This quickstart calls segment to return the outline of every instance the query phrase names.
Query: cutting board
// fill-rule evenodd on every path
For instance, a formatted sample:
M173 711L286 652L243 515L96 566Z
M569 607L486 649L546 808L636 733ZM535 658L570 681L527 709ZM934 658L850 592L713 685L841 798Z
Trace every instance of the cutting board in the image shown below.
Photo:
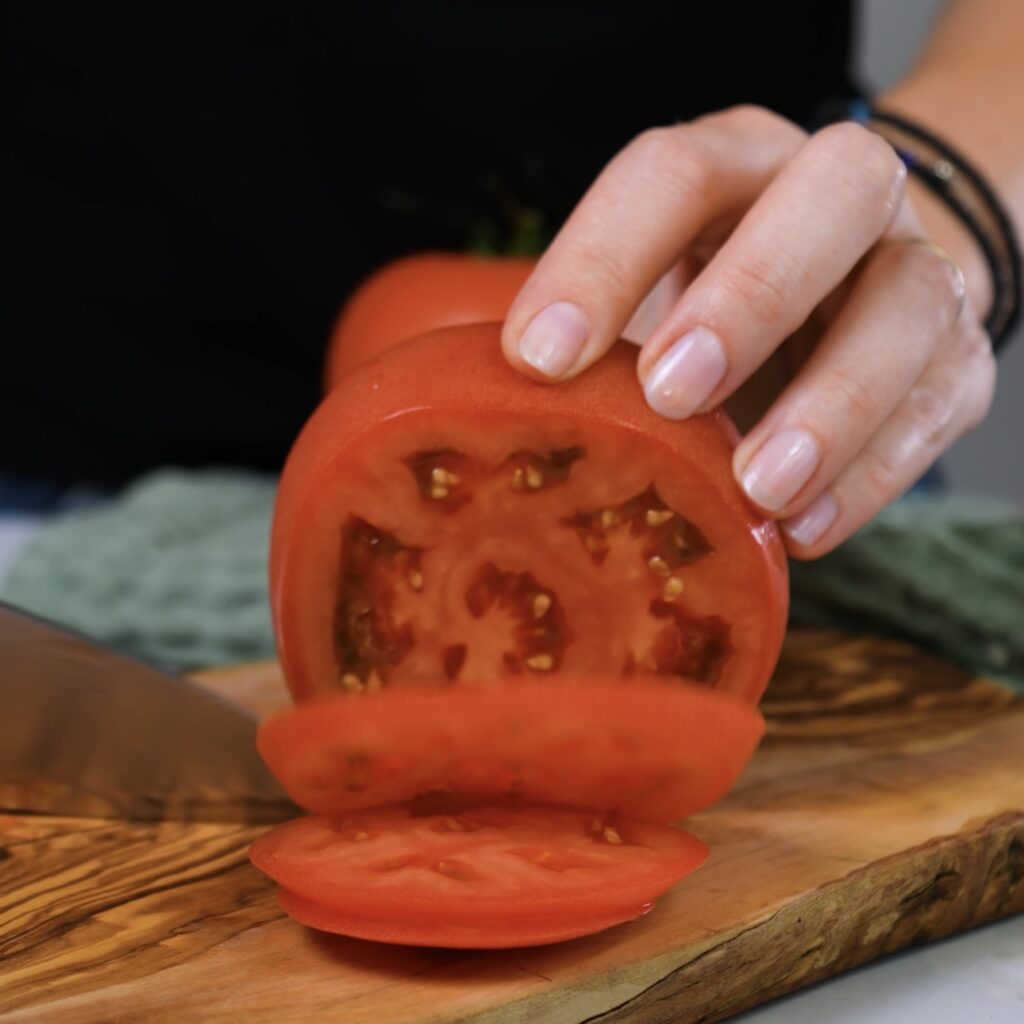
M496 952L461 952L383 946L314 933L282 918L270 883L248 864L245 847L261 829L227 825L145 825L23 816L0 818L0 1018L3 1022L338 1021L344 1024L461 1021L478 1023L711 1022L894 950L1024 910L1024 707L1001 688L898 644L822 633L793 634L764 704L769 724L767 739L735 792L718 806L689 820L688 827L710 844L711 858L644 918L597 936L546 948ZM263 711L286 703L284 688L274 665L214 673L207 682Z

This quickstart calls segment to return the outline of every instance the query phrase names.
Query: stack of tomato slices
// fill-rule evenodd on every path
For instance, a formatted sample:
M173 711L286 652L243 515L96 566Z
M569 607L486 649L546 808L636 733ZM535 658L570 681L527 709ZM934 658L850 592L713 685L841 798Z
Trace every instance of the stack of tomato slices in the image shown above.
M669 824L713 803L730 790L764 732L756 705L778 656L786 613L786 564L776 528L751 509L733 483L730 461L736 433L720 414L670 424L647 409L635 382L635 351L623 344L589 372L555 390L531 382L507 367L499 351L497 324L446 329L389 349L349 374L330 394L304 430L288 459L275 512L271 562L272 607L282 665L298 707L262 725L259 750L290 796L312 816L278 827L253 843L252 861L281 885L281 905L292 918L316 928L385 942L460 947L522 946L570 939L636 918L707 857L701 841Z

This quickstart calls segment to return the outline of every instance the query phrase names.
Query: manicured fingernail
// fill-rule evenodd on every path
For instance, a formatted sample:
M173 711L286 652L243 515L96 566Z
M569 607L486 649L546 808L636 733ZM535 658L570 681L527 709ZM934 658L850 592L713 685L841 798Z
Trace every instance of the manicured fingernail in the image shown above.
M808 506L803 512L781 524L784 532L797 543L808 547L816 543L833 524L838 516L838 505L831 492L825 491Z
M647 402L653 410L670 419L683 419L695 413L709 398L726 374L728 364L724 348L716 335L706 327L697 327L682 336L662 355L648 375L644 385Z
M742 486L753 502L770 512L778 512L788 505L810 479L821 461L818 445L814 437L805 430L789 428L776 433L764 444L748 466L742 478Z
M572 303L561 301L548 306L531 320L519 341L519 352L523 359L536 370L548 377L557 378L570 369L580 355L589 334L588 319L581 309Z

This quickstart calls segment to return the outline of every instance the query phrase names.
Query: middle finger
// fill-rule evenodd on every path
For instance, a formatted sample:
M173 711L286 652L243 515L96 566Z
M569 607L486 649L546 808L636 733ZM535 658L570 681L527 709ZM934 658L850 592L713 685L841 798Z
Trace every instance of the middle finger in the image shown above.
M860 125L848 123L829 127L815 134L772 182L645 345L637 367L650 405L662 415L680 419L720 404L802 324L818 304L839 285L893 221L902 200L905 168L890 145ZM707 363L708 347L720 347L723 372L717 382L693 371L695 362Z

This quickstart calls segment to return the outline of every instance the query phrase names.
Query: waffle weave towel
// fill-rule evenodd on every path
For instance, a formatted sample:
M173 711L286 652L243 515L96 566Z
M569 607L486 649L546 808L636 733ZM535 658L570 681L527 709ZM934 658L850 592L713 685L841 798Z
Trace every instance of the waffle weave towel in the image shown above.
M104 640L116 647L180 669L268 657L273 654L266 581L269 530L276 478L232 470L183 471L168 469L149 474L108 503L56 516L43 527L15 561L0 593L5 599ZM901 637L1024 690L1024 508L981 499L915 494L887 509L877 520L831 555L813 563L793 564L793 620L800 623L826 625Z

